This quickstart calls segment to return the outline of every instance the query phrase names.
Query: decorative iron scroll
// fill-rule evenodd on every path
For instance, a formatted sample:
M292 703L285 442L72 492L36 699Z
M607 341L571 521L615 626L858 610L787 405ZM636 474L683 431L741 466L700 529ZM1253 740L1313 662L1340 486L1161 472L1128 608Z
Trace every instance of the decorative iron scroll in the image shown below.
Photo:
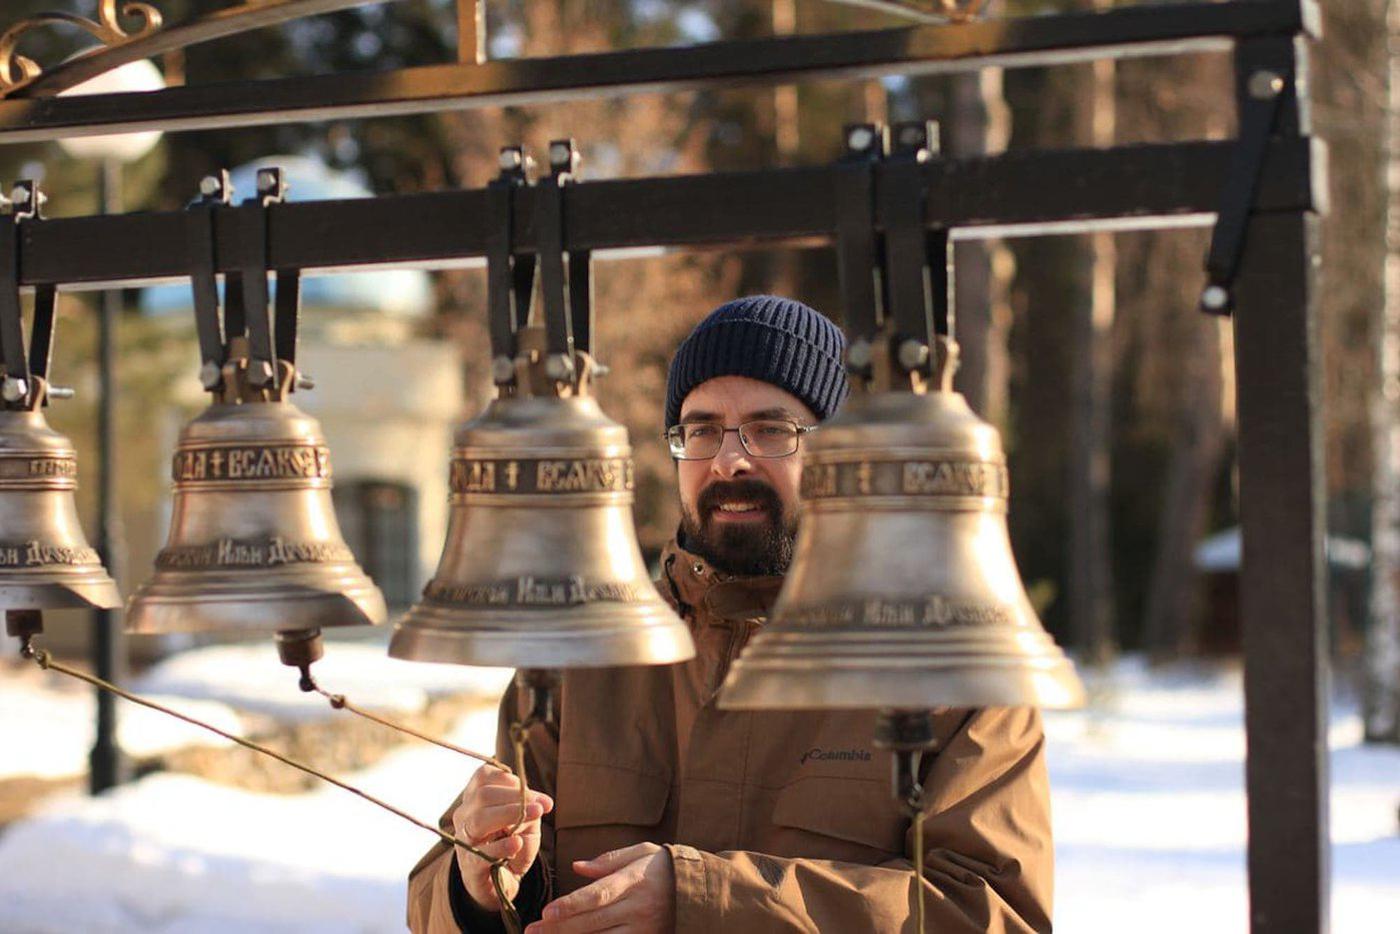
M100 0L97 19L89 19L76 14L58 11L45 13L20 21L0 35L0 97L4 97L36 80L44 71L36 61L18 53L17 48L20 39L29 32L47 26L63 24L76 26L90 34L106 48L116 47L149 35L160 29L163 19L161 12L149 3L132 0L119 4L119 0ZM140 25L130 30L123 27L122 20L140 20Z
M832 0L838 3L869 8L922 23L966 23L978 17L987 5L988 0Z

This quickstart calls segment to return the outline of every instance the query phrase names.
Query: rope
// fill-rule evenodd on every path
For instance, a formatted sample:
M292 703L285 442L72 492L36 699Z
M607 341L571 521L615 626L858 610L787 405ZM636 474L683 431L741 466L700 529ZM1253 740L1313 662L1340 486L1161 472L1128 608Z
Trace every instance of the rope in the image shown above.
M914 851L913 855L914 873L913 882L914 890L916 929L917 934L925 934L925 899L923 887L924 851L922 813L917 813L914 817Z
M436 836L450 846L459 847L490 864L492 882L501 906L502 921L509 934L520 934L522 929L518 912L505 894L502 873L507 860L494 859L465 840L418 819L404 811L360 789L257 743L248 740L148 699L132 694L109 682L55 661L47 650L33 648L31 636L24 636L20 650L21 656L34 661L41 669L66 675L134 703L157 711L220 736L240 746L267 756L353 794ZM460 749L468 755L477 755Z
M428 735L407 726L383 718L348 701L345 695L327 692L313 680L308 682L312 690L326 698L333 709L344 710L388 728L431 744L477 760L506 772L512 772L511 767L495 758Z

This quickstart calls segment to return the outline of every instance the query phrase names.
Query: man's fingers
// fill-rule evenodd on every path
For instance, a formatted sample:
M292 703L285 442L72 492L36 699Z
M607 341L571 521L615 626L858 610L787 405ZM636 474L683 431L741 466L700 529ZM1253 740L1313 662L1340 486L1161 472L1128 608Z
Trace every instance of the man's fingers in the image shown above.
M619 900L598 909L558 920L551 920L547 917L531 924L525 930L525 934L591 934L591 932L614 931L629 920L630 909L625 901Z
M466 815L459 825L459 831L472 841L484 840L496 834L515 827L520 815L518 803L476 809ZM540 819L543 813L543 807L538 803L532 803L525 808L525 823L529 824Z
M619 879L603 879L589 884L547 905L542 912L542 920L549 922L558 922L573 917L594 912L616 901L629 888Z
M512 803L518 806L521 797L518 787L510 787L495 785L482 787L472 796L471 800L480 806L504 804ZM527 803L539 803L545 806L546 812L553 807L553 801L549 796L541 792L527 791L526 796Z
M512 858L524 847L524 840L522 834L514 834L491 842L479 844L475 848L491 860ZM475 855L468 852L464 855L471 857L481 859Z
M572 866L579 874L594 878L601 878L641 858L657 851L660 846L648 842L606 852L592 859L575 861Z
M507 772L488 765L483 765L474 774L469 784L480 788L498 786L519 789L520 779L512 772Z

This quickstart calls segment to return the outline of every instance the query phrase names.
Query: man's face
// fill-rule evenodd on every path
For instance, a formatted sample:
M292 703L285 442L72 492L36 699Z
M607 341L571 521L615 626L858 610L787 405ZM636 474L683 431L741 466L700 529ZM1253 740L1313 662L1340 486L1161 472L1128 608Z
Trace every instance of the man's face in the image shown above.
M801 438L794 453L781 457L758 457L746 451L736 431L726 431L718 453L708 460L678 460L678 480L682 511L682 525L687 547L720 571L740 575L772 575L784 573L790 563L800 507L799 492L802 459ZM710 379L692 390L682 404L680 423L684 425L700 424L731 429L756 420L786 421L809 427L818 422L811 410L795 396L771 384L746 377L724 376Z

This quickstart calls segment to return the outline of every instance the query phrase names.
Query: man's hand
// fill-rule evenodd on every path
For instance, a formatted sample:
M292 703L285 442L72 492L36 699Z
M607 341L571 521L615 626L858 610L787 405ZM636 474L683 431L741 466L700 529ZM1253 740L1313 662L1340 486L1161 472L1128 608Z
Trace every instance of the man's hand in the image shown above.
M472 777L453 816L453 827L458 836L492 857L509 859L502 879L506 897L513 899L518 891L521 879L536 859L541 844L541 817L554 808L552 799L541 792L528 792L524 823L512 834L508 833L520 816L520 781L515 775L485 764ZM491 879L490 863L458 847L457 860L464 886L475 903L486 911L499 911L500 903Z
M575 861L573 867L579 874L597 880L544 907L542 920L527 926L526 934L579 934L604 930L640 934L673 931L675 923L674 871L668 850L653 843L640 843L584 861Z

